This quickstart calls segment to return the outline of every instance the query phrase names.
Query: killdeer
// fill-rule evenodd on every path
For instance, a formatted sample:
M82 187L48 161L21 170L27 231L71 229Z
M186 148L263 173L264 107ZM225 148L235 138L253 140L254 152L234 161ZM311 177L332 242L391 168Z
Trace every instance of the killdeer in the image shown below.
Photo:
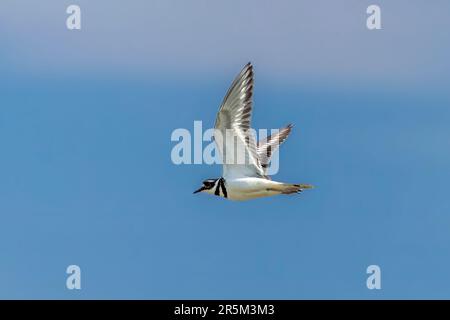
M253 135L249 134L252 108L253 83L253 67L249 62L240 72L231 85L220 107L216 118L214 134L214 140L222 157L223 167L223 173L221 178L204 180L202 186L193 193L203 192L233 200L245 200L281 194L294 194L313 187L308 184L291 184L273 181L267 175L267 170L271 155L288 136L293 126L289 125L263 140L256 143ZM239 162L239 156L234 158L236 146L238 150L243 150L245 162Z

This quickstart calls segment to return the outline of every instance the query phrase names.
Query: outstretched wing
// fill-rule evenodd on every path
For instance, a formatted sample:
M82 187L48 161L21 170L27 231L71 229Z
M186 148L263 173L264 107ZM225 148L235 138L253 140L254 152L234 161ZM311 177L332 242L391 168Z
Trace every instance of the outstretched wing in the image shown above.
M292 124L290 124L285 127L281 129L276 133L267 137L265 140L258 141L257 150L258 157L260 161L262 167L266 170L269 164L272 155L282 143L286 140L290 133L292 129Z
M216 118L214 138L222 157L223 165L223 177L226 179L231 177L235 178L242 177L264 177L264 170L260 162L258 155L255 138L250 129L252 106L253 84L253 67L249 62L241 71L231 85L223 101Z

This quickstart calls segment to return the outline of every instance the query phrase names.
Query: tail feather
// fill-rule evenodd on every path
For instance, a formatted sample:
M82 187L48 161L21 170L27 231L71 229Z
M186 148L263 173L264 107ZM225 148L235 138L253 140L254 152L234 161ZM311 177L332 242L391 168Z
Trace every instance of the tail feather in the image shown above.
M306 189L312 189L313 187L312 185L306 184L283 184L282 186L281 193L284 194L288 194L299 193Z

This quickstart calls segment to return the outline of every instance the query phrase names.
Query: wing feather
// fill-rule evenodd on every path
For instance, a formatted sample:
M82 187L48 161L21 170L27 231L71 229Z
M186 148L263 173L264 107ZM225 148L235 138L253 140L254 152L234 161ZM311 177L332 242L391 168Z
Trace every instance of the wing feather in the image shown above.
M244 177L253 176L264 177L264 170L259 159L255 136L251 130L251 122L253 90L253 67L249 62L234 80L227 92L218 112L215 124L215 130L214 137L219 150L222 156L224 177ZM244 160L245 162L239 161Z
M282 143L286 140L290 133L294 125L290 124L285 127L281 129L276 133L260 141L258 141L257 150L258 157L260 161L262 167L266 170L270 161L272 155Z

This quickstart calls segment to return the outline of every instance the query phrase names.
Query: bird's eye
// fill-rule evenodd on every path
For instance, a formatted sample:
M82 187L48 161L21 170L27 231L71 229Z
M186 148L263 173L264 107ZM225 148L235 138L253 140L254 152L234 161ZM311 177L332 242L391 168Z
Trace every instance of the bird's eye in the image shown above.
M203 182L206 188L207 187L212 187L214 184L215 183L209 180L207 180Z

